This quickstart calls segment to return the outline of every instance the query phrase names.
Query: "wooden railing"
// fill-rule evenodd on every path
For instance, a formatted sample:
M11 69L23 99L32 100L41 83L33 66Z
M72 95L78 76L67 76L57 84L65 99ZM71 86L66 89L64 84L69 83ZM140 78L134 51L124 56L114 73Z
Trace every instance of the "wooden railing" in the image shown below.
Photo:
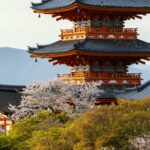
M103 39L123 39L127 40L132 39L136 39L138 34L136 28L119 28L103 27L90 27L86 26L88 27L80 26L82 27L78 27L73 29L69 29L61 30L61 35L60 35L62 40L67 40L82 39L86 38Z
M88 72L90 73L86 72L74 72L76 73L66 74L62 74L60 75L59 73L58 78L60 79L67 82L74 82L75 84L77 83L81 84L87 82L96 82L100 81L104 84L112 84L119 85L123 84L128 85L140 85L141 81L141 74L131 73L98 73Z

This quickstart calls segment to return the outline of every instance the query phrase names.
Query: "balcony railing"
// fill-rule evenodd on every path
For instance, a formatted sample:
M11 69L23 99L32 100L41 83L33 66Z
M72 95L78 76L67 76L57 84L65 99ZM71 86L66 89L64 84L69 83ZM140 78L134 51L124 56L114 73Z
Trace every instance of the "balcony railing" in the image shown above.
M103 27L87 27L89 26L85 27L84 26L82 27L78 27L73 29L69 29L61 30L61 35L60 35L62 40L67 40L82 39L86 38L101 39L123 39L127 40L132 39L136 39L138 34L136 28L119 28Z
M77 84L82 84L86 82L97 82L101 81L104 85L110 84L119 85L136 85L136 86L141 84L141 74L127 73L98 73L88 72L90 73L86 72L77 72L69 74L64 74L58 75L58 78L66 82L71 82Z

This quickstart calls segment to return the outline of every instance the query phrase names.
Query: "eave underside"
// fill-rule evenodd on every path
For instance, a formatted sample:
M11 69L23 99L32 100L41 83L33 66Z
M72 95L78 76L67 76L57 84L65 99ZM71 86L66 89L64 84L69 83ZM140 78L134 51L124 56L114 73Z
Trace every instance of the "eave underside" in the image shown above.
M99 17L103 17L103 14L113 17L114 16L118 16L123 20L139 18L141 19L141 16L138 15L145 15L148 13L150 13L150 4L148 1L144 0L134 0L134 2L130 0L120 1L122 0L114 0L116 1L110 0L112 1L101 0L97 1L97 0L52 0L45 0L41 2L43 3L32 3L32 7L31 7L34 11L35 13L48 14L52 14L53 17L57 17L57 19L55 20L67 19L71 21L76 21L81 19L87 20L94 16Z
M73 5L62 8L54 9L47 9L45 10L33 8L35 13L44 14L50 14L53 16L51 17L56 17L56 20L67 19L71 21L73 21L82 20L84 17L84 20L92 19L95 16L101 18L105 15L110 16L111 16L111 18L118 16L119 16L121 20L135 19L136 18L141 19L142 17L138 15L145 15L149 13L150 13L150 8L121 8L107 7L103 7L91 6L80 4L75 4Z
M94 65L96 63L97 65L97 63L102 66L106 64L106 63L110 63L115 66L118 66L116 65L121 64L125 66L128 66L132 64L138 64L140 63L145 64L145 59L146 61L150 60L150 57L144 56L135 56L135 54L129 57L129 54L116 56L117 55L112 55L108 56L106 55L101 57L95 54L93 57L91 54L87 55L75 54L73 55L65 56L61 57L55 56L56 57L45 55L33 55L30 57L35 58L48 58L50 63L51 61L53 64L54 65L58 65L64 64L68 66L77 66ZM77 56L79 56L81 57L77 59Z

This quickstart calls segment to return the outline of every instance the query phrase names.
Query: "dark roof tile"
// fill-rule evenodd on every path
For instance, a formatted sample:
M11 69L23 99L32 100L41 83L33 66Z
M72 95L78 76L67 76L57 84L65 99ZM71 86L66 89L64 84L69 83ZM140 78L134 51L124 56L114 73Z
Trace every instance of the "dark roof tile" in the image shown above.
M87 39L83 40L79 40L63 41L58 41L54 43L44 46L37 48L28 49L31 54L53 54L69 52L69 51L76 50L92 52L96 52L113 53L150 53L150 43L145 42L140 40L104 40L91 39Z
M150 1L148 0L42 0L42 2L37 4L36 3L32 3L32 8L39 10L50 10L60 8L66 7L72 5L76 3L88 5L95 6L104 7L108 7L125 8L150 8Z
M125 92L118 93L118 95L117 96L121 98L130 99L141 99L142 97L142 99L146 97L150 97L150 81L147 81L147 82L137 87L133 88L129 88L124 91Z
M0 85L0 91L19 91L19 92L23 90L24 87L25 89L25 86L21 85L17 86L19 85Z
M12 113L8 108L10 103L11 104L17 106L20 104L21 98L21 94L22 96L21 92L25 86L14 86L10 85L12 86L6 85L0 85L0 112L11 114Z
M117 99L114 93L110 91L107 91L103 93L97 98L100 99L109 99L107 100L112 99Z

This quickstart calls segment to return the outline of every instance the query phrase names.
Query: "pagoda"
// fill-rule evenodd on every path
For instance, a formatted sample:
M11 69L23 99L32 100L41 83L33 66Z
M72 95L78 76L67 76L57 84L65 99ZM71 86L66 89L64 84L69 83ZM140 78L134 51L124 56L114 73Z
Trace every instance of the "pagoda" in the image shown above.
M35 48L29 46L29 52L32 58L46 58L55 65L60 64L64 64L71 67L70 74L58 74L58 78L68 83L79 84L83 84L87 82L100 82L102 85L107 86L135 87L140 85L142 80L141 73L128 73L128 67L133 64L144 63L150 59L150 43L143 41L138 39L138 28L125 28L125 21L132 19L142 19L142 15L143 16L150 13L150 0L43 0L39 3L32 3L32 8L35 13L42 14L49 14L53 16L57 21L66 19L74 23L74 27L71 29L62 29L60 35L60 40L54 43L46 45L39 45Z

